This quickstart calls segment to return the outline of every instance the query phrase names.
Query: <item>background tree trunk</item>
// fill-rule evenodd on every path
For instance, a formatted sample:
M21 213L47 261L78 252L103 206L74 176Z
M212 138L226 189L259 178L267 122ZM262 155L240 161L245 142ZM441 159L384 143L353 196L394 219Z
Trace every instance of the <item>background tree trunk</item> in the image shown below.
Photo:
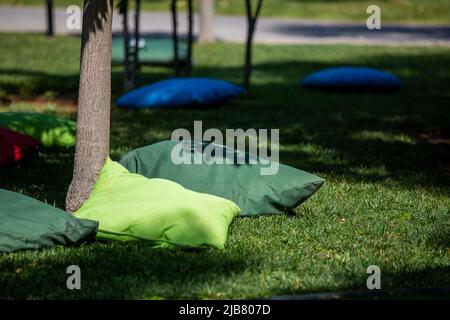
M133 58L133 62L131 76L131 85L133 88L136 84L137 78L137 74L139 70L140 66L139 59L139 53L140 31L139 29L140 23L141 0L135 0L135 4L134 33L134 41Z
M53 24L54 19L53 0L46 0L46 10L47 24L47 28L46 35L51 36L53 36L54 32L54 22Z
M113 0L84 0L83 19L79 92L77 116L77 136L74 163L73 179L69 187L66 199L66 208L68 212L73 212L80 208L83 203L89 196L100 172L109 153L110 104L111 94L111 49Z
M199 20L200 24L198 41L201 43L209 43L214 41L214 31L213 27L214 9L214 0L200 0L200 18Z
M192 66L192 57L193 37L193 21L194 17L193 6L193 0L188 0L188 39L187 60L187 65L185 69L185 73L189 75L191 74Z
M243 85L247 93L251 92L250 91L251 80L252 66L252 53L253 39L257 21L262 6L263 0L256 0L257 2L255 13L253 13L251 2L253 0L246 0L245 3L246 8L247 26L247 33L245 54L244 75Z
M124 91L128 91L133 88L132 78L130 68L130 38L129 34L128 15L128 0L122 0L119 4L120 9L120 13L122 14L123 37L124 43Z
M171 4L172 24L172 30L173 52L173 61L175 73L175 75L179 75L179 58L178 51L179 53L178 46L179 39L178 36L178 23L177 4L177 0L172 0Z

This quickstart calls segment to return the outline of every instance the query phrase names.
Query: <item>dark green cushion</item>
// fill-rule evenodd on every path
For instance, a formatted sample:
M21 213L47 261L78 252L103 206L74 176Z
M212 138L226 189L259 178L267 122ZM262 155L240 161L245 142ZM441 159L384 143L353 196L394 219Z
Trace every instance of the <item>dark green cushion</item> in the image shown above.
M1 189L0 190L0 252L10 252L22 249L34 249L58 245L73 245L80 244L89 240L94 239L98 228L98 222L84 219L78 219L68 213L37 200L21 194Z
M198 192L211 194L228 199L236 203L241 209L240 215L273 214L278 213L295 208L309 197L324 183L324 179L317 176L280 163L278 172L274 175L260 175L261 163L251 165L247 164L238 165L232 164L175 164L171 159L172 148L180 142L174 141L165 141L134 150L123 157L120 161L130 172L137 173L149 178L161 178L174 181L187 188ZM184 142L186 151L191 158L201 156L200 150L204 149L208 143L202 142ZM238 151L228 149L224 146L217 146L221 149L220 156L224 158L232 156L236 158ZM244 155L248 158L248 154Z

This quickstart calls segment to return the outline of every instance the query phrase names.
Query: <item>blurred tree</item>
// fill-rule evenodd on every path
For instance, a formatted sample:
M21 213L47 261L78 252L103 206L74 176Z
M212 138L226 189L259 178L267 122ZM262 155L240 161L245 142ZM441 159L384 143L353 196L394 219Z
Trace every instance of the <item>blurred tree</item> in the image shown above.
M201 43L209 43L214 41L213 19L214 17L214 0L200 0L200 24L198 41Z
M128 0L120 0L118 4L119 13L122 15L122 20L124 44L124 86L125 92L133 88L135 78L134 69L130 68L130 40L128 22Z
M81 44L80 73L77 118L77 133L74 162L73 178L68 190L66 198L66 208L68 212L75 212L89 196L100 172L109 153L110 117L111 83L111 58L112 24L113 0L84 0Z
M252 48L253 38L256 27L256 23L262 7L263 0L257 0L256 9L254 14L252 8L252 0L245 0L246 9L247 25L247 34L245 54L244 75L244 79L243 84L245 89L248 93L250 89L251 78L252 66Z
M136 8L135 7L134 26L134 47L133 52L132 83L134 87L136 80L136 75L138 71L139 65L139 54L138 56L139 51L140 31L139 32L140 20L141 0L135 0L135 4ZM123 0L121 1L125 1L127 0Z
M46 0L46 8L47 26L47 33L45 33L49 36L53 36L54 32L54 27L53 20L54 22L53 4L53 0Z
M141 36L139 27L141 0L135 0L134 25L134 33L130 35L128 23L128 0L120 0L118 4L118 9L122 16L124 47L124 90L127 91L131 89L135 86L139 69L141 65L161 65L161 61L143 61L139 59L138 51L140 50L139 45ZM180 38L178 34L178 11L177 0L170 0L170 7L172 27L172 44L173 60L162 65L173 67L177 76L182 72L186 75L190 74L192 66L193 23L193 0L186 0L187 4L188 35L187 36L187 52L185 57L179 55L180 49ZM147 37L143 37L146 42L150 38L147 34Z

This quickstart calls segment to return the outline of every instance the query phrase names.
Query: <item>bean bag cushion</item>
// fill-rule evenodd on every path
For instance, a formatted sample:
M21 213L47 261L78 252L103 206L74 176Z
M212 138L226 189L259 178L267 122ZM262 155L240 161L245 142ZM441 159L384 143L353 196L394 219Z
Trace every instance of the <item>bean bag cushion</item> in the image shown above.
M121 107L140 108L171 108L194 107L205 107L214 105L239 95L244 92L241 88L233 84L224 81L202 78L175 78L161 81L136 89L125 94L118 98L116 102L117 106Z
M0 129L0 167L12 164L24 159L38 152L39 142L35 139L17 132L6 129Z
M1 189L0 190L0 252L10 252L22 249L35 249L43 247L49 247L57 245L77 245L95 239L95 235L98 227L98 223L90 220L78 219L63 211L37 200L21 194Z
M30 136L41 142L44 147L72 147L75 145L76 135L76 123L68 119L61 117L42 113L16 112L6 112L4 113L0 113L0 128L7 128L11 130L17 131Z
M399 90L402 86L401 81L396 77L390 73L367 67L334 67L315 72L305 78L302 82L303 86L310 89L315 89L333 91L368 92L391 92Z
M117 162L107 159L94 188L90 196L75 214L79 218L85 218L99 221L99 230L97 237L101 239L124 240L149 240L155 245L163 246L178 245L178 246L223 248L227 238L228 227L239 210L238 206L231 201L217 197L188 190L176 183L162 179L148 179L141 175L131 173Z
M295 208L309 197L324 183L324 179L314 175L280 163L278 171L275 175L261 175L261 167L265 167L257 157L257 164L249 164L249 155L245 153L231 149L221 145L211 144L219 150L216 155L224 164L208 164L204 162L200 164L175 164L171 159L171 152L181 142L175 141L164 141L131 151L119 161L131 172L138 173L150 178L159 178L168 179L179 183L186 188L199 192L208 193L234 201L241 209L240 215L274 214ZM202 157L203 152L210 143L202 142L182 141L182 152L192 159ZM246 158L245 164L226 164L227 158L233 157L234 163L237 156Z

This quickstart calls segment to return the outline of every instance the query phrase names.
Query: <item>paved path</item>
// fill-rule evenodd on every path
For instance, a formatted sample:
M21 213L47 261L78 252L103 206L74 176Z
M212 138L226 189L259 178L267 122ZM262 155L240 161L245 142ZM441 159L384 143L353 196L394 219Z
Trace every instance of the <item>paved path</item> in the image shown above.
M450 46L450 25L432 25L382 24L382 30L368 30L365 25L365 21L358 23L344 23L309 21L308 20L261 18L258 23L255 41L260 43L287 44L322 43L336 43L402 45L439 45ZM44 32L46 24L44 7L40 8L0 6L0 31L23 32ZM245 40L246 22L244 17L232 16L215 16L215 34L218 41L235 42L241 42ZM145 33L169 33L171 29L171 22L169 12L143 12L141 18L141 30ZM64 9L58 8L55 11L55 27L56 33L65 34L74 32L67 29L65 23L67 16ZM115 13L113 20L113 30L118 33L121 29L121 17ZM186 18L185 14L180 14L180 33L186 33ZM198 19L195 19L195 33L198 29Z

